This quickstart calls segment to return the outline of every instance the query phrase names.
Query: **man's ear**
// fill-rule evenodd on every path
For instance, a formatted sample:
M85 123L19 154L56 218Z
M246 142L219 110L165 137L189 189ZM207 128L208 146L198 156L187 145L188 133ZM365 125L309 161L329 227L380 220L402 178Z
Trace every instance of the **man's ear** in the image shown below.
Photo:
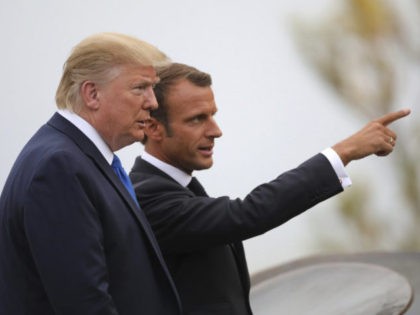
M163 139L165 134L166 134L165 128L162 123L155 119L156 118L151 117L149 121L146 124L144 131L148 139L155 141L159 141Z
M99 92L95 83L91 81L86 81L81 84L80 92L81 96L84 103L89 109L96 110L98 109L100 105L99 100Z

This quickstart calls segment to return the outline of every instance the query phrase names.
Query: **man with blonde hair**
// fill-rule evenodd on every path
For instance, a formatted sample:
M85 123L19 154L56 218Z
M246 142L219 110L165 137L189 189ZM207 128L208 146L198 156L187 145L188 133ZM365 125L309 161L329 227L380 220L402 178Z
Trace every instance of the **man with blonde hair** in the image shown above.
M161 314L168 315L182 313L178 295L151 229L133 195L132 187L114 152L136 141L142 140L145 123L149 118L149 111L158 107L152 87L159 81L154 67L168 63L168 58L154 46L129 36L112 33L102 33L86 38L75 47L66 62L56 96L58 111L27 143L18 157L7 180L0 198L0 314L18 315L22 314L41 315L58 314L81 315L110 314L117 315Z

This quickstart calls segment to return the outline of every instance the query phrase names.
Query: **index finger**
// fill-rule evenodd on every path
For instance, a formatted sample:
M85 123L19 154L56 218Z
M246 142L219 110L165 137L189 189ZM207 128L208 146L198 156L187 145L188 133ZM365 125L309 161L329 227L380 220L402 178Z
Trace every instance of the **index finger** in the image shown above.
M395 112L389 113L375 120L376 121L386 126L393 122L410 114L411 110L409 109L403 109Z

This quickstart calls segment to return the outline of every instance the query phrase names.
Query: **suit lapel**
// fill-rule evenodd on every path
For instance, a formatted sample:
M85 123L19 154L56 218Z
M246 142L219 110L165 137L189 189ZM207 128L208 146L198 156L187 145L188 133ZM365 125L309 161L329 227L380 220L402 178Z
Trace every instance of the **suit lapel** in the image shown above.
M131 172L136 172L150 174L161 176L174 182L176 182L173 178L153 165L144 160L139 156L136 159Z
M227 244L232 252L239 270L240 278L245 291L248 295L250 288L250 282L249 273L246 261L246 258L242 242L236 242L234 243ZM140 158L142 157L137 157L132 171L136 172L152 174L162 176L172 181L174 181L171 177L164 172L154 166L146 161ZM196 179L196 183L193 184L193 187L188 187L195 195L208 196L201 184Z
M250 286L249 272L248 271L244 249L242 242L236 242L234 243L227 244L232 252L239 270L240 279L245 290L245 292L249 292ZM187 187L197 196L209 197L204 188L198 180L194 176L190 183Z
M135 202L121 181L114 172L111 167L97 148L80 130L62 116L57 113L48 121L49 125L70 137L79 147L93 162L118 192L126 203L130 211L132 212L142 228L160 261L163 268L169 279L180 305L180 300L173 282L156 239L149 223L143 212Z
M118 192L130 209L141 222L146 223L144 214L138 208L136 204L121 181L116 175L108 163L93 143L76 127L58 114L55 114L48 123L49 124L62 132L72 139L79 147L93 162Z
M241 279L241 280L246 292L249 293L250 287L250 280L249 273L246 261L246 258L243 245L242 242L236 242L228 245L232 246L231 247L234 253L237 264L240 271Z

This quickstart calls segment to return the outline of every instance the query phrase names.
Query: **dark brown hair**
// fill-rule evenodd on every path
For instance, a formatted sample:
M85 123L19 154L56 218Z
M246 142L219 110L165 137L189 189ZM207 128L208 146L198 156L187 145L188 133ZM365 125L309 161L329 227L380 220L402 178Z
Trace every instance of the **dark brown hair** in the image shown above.
M170 133L166 101L166 97L171 87L184 78L196 86L203 87L211 86L212 80L210 75L195 68L181 63L170 63L172 64L156 68L157 74L160 80L154 88L154 90L159 107L151 112L151 116L153 117L164 125L169 135Z

